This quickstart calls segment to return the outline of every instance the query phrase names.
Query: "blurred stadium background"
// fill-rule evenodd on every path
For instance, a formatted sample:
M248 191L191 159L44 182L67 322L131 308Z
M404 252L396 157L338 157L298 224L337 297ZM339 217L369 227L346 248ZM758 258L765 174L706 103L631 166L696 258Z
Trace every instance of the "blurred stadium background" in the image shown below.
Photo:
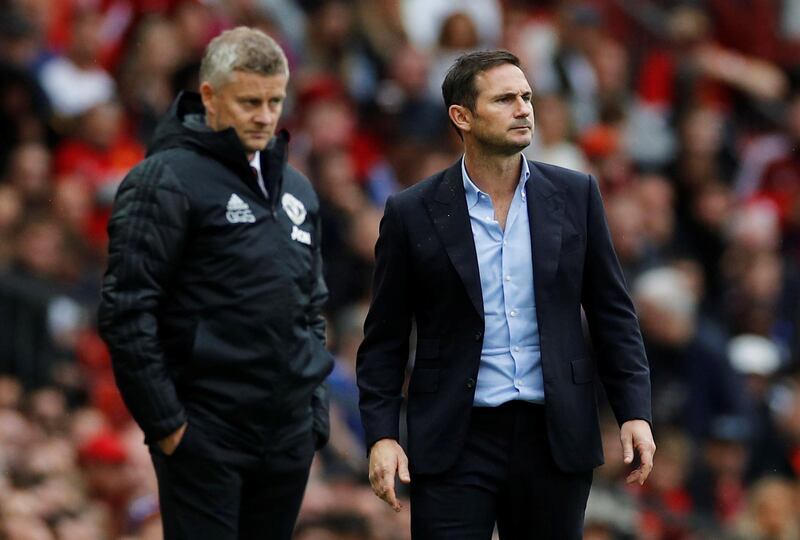
M615 244L637 304L652 366L657 468L644 488L625 487L615 421L603 410L607 464L597 471L587 513L587 540L800 539L800 89L800 0L0 0L0 540L145 540L161 538L155 484L147 452L116 391L106 350L93 328L107 241L105 227L116 186L143 154L155 124L179 90L196 88L199 59L206 43L221 30L242 24L261 28L282 43L291 63L291 94L282 124L292 132L291 162L312 179L323 203L330 348L338 360L331 378L333 441L315 462L297 533L299 540L391 540L408 538L408 511L395 515L367 486L353 367L368 299L374 244L385 198L457 159L458 143L448 125L438 89L447 66L465 50L504 47L521 57L535 92L536 137L527 157L587 171L599 177Z

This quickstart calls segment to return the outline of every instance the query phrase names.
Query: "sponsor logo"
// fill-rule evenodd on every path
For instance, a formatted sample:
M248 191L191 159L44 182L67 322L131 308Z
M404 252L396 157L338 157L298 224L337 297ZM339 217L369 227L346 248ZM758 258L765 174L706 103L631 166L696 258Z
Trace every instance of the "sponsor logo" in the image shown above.
M292 240L294 240L306 245L311 245L311 233L301 229L295 225L292 230L291 236Z
M228 201L226 209L226 217L229 222L233 224L240 223L255 223L255 217L250 208L237 194L232 194Z

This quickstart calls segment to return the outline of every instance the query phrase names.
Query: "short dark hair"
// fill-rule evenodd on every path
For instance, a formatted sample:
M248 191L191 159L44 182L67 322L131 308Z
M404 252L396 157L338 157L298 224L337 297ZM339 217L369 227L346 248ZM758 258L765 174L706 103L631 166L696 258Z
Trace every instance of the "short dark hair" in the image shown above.
M461 105L473 112L478 93L475 83L475 79L477 75L500 65L510 64L520 68L520 61L518 57L506 50L492 50L472 52L461 55L449 69L442 84L442 93L447 111L454 104ZM461 134L456 126L456 131Z

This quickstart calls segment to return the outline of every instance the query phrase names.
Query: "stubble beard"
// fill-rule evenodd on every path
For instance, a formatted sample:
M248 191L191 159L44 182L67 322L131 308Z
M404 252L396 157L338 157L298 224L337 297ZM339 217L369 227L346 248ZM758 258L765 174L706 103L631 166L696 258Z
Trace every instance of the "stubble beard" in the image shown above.
M530 145L530 140L526 143L515 142L503 137L481 137L476 139L488 154L509 157L519 154L521 152Z

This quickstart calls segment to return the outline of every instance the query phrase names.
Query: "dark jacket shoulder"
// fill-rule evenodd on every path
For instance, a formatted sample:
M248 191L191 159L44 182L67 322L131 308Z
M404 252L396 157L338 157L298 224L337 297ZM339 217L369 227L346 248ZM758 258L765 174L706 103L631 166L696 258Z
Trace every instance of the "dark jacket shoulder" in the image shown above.
M308 210L312 210L319 207L319 200L311 182L303 173L287 163L284 168L284 191L288 190L294 195L301 198L305 203L314 205Z

